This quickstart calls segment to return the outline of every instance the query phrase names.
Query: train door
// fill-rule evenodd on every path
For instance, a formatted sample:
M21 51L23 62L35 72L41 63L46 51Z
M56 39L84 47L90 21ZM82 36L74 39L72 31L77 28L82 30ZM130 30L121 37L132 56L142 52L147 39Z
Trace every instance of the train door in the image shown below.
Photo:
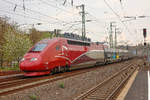
M66 45L62 44L62 54L66 57L68 57L68 49Z
M69 64L67 63L71 62L69 55L69 52L67 44L63 41L60 43L62 43L61 50L62 48L62 53L64 57L67 61L66 63Z
M63 40L60 40L61 50L61 55L63 56L67 56L67 49L68 49Z

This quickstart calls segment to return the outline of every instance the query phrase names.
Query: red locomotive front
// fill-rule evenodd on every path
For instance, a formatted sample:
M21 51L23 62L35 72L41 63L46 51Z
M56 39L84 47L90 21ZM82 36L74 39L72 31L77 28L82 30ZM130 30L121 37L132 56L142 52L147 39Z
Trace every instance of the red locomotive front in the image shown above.
M25 72L25 76L33 76L42 75L50 73L50 71L53 67L53 61L56 61L56 58L53 56L57 53L55 49L51 47L53 47L56 44L57 40L46 39L47 40L43 40L38 43L33 47L30 49L28 53L27 52L21 61L20 64L20 69L24 71Z

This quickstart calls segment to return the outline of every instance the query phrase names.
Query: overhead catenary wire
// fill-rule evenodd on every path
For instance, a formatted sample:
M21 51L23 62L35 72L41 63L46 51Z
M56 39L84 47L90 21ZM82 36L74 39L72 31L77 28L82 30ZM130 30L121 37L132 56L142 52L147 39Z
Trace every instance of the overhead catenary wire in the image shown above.
M122 21L120 15L116 13L113 9L108 3L106 0L104 0L105 5L106 4L109 9L111 9L111 10L118 18L122 23Z
M100 33L106 33L108 37L108 35L109 35L107 31L108 31L106 27L105 25L102 25L102 20L101 20L90 13L88 11L88 15L89 15L95 19L90 22L97 23L99 25L96 25L96 27L100 25L100 26L105 29L107 30L102 31L104 32L98 32ZM106 22L104 23L103 21L103 24L106 24ZM104 35L105 34L103 34L103 35ZM98 35L97 34L97 36L98 36Z
M90 13L88 11L88 15L89 15L95 19L90 22L93 22L98 23L101 27L106 28L102 25L102 21L98 19L98 18L94 16Z
M51 18L60 22L61 23L62 22L62 24L64 24L64 23L69 23L59 18L50 16L48 14L45 14L38 11L36 11L28 8L28 7L25 8L25 11L27 11L27 12L29 11L40 15L40 16L45 16L45 17ZM20 15L19 13L18 16L23 16L24 17L25 16L26 18L30 18L31 19L42 21L46 22L45 19L44 20L40 19L39 17L35 18L32 16L31 17L26 15ZM9 4L13 4L15 6L17 4L14 2L8 0L1 0L8 3L9 2ZM47 5L52 6L48 1L45 0L39 0L39 1L44 1L45 2L45 5L47 3ZM97 23L100 23L100 20L94 16L93 16L97 21L93 21ZM64 9L62 9L62 11L67 12L67 13L70 13L70 11ZM54 5L53 5L53 7L61 10L61 8ZM23 5L19 5L18 3L17 6L23 7ZM17 15L16 13L13 13L13 14L16 14ZM103 27L105 27L104 25ZM18 8L17 8L18 9ZM8 13L8 12L7 12ZM12 13L12 12L11 12ZM30 13L29 13L30 14ZM63 26L63 25L62 25Z
M89 12L87 12L87 15L88 15L94 18L94 20L91 20L91 24L93 22L96 23L102 27L105 28L106 28L105 25L102 25L106 23L106 19L100 19L98 18L92 14L91 14L91 12L90 13ZM93 7L87 6L87 8L90 7L91 9L93 9ZM103 24L102 23L103 23Z
M104 0L104 2L107 6L110 10L111 9L112 12L117 16L120 21L125 27L128 31L130 33L131 33L125 23L124 24L119 14L116 13L113 9L107 2L108 1Z
M29 13L30 14L28 11L38 14L42 16L48 17L51 18L51 16L44 14L38 11L33 10L28 8L26 8L26 12L27 10L26 14ZM58 21L59 22L55 22L51 24L60 24L58 25L62 24L63 27L63 23L64 24L68 23L68 21L64 21L56 18L52 18L54 19ZM11 2L7 0L4 0L6 3L14 5L15 4L16 5L16 3ZM35 18L31 17L33 18L30 17L30 19L35 19L36 20L40 18ZM22 5L17 5L17 6L22 7ZM29 19L29 16L25 16L28 17ZM22 17L24 16L22 15L21 15ZM24 12L24 14L25 14L25 13ZM17 15L17 14L16 13L16 15ZM40 19L40 21L41 21L41 20ZM45 21L44 20L44 22L45 22Z
M68 31L71 29L73 28L71 27L75 27L73 26L78 25L82 23L75 23L77 24L73 24L67 29L65 30Z
M4 10L0 9L0 11L8 14L14 14L18 16L25 17L29 19L31 19L39 21L45 22L50 24L50 23L50 22L43 20L42 20L38 18L33 17L24 15L23 14L19 14L11 12ZM56 23L52 23L51 24L55 24Z
M50 18L54 19L55 20L60 21L64 23L66 23L66 22L62 20L55 17L50 16L42 13L38 11L33 10L28 8L25 9L27 10L37 14ZM4 0L3 1L10 4L16 5L16 4L10 1ZM21 5L17 4L17 6L24 7Z
M120 21L127 29L130 34L130 32L128 28L127 28L126 24L123 23L121 18L119 14L116 13L113 9L108 3L106 0L104 0L104 2L111 11L117 16Z
M61 12L64 12L67 13L67 14L62 14L66 16L65 18L68 18L70 17L73 16L73 17L77 17L77 15L79 15L79 12L73 12L73 11L67 10L59 7L58 6L51 4L48 1L40 0L42 4L42 3L50 7L52 7L60 10L61 12L57 13L56 16L58 16ZM70 15L67 15L67 14L70 14ZM78 17L80 17L78 16ZM75 15L76 15L76 16ZM79 18L78 18L79 19Z
M14 14L18 16L25 17L29 19L31 19L44 22L50 24L57 24L55 23L51 23L47 21L39 19L40 18L29 17L31 16L25 16L21 14L18 14L11 12L3 10L0 9L0 12L3 12L9 14ZM70 27L65 30L62 31L68 31L72 29L75 25L78 25L82 23L78 23L76 24L72 24Z
M55 23L51 23L47 21L39 19L39 18L32 17L25 15L12 12L0 9L0 12L3 12L9 14L14 14L18 16L25 17L26 18L35 20L44 22L50 24L57 24ZM66 29L65 31L69 31L70 30L76 25L82 24L80 23L75 23L73 24ZM77 22L78 22L78 21L77 20Z
M131 32L130 32L129 28L127 26L122 20L119 14L117 14L114 10L108 3L106 0L104 0L104 2L111 11L117 16L119 20L124 26L130 34L134 34Z
M72 12L68 10L63 9L57 6L53 5L46 1L42 0L39 0L46 5L50 6L51 7L56 8L63 11L67 13L71 13L72 15ZM77 14L77 13L76 12L76 14ZM73 13L73 15L74 15L74 14Z

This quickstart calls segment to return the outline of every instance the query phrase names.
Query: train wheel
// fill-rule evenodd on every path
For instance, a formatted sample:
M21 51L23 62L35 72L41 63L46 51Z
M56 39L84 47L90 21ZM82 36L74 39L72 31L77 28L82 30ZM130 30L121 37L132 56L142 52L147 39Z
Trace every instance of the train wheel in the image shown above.
M59 70L60 67L56 67L55 70L56 73L59 73L60 72L60 68Z
M56 73L55 68L53 68L50 73L52 74L52 75Z
M105 65L109 64L108 63L108 60L106 58L104 61Z
M53 70L54 75L55 74L60 72L60 67L55 67Z
M98 66L99 64L97 61L94 65L94 67Z
M66 71L69 72L70 70L70 68L67 64L66 66Z
M66 67L62 67L62 72L66 72Z

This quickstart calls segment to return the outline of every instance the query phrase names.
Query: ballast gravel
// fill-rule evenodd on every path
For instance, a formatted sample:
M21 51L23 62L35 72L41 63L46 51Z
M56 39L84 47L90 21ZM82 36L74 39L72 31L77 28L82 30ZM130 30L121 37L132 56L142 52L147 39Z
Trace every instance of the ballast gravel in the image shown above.
M126 61L124 62L118 63L102 66L101 66L96 70L81 74L67 78L46 84L36 87L32 88L17 92L18 93L11 94L4 96L0 96L0 100L72 100L76 97L88 90L99 83L103 81L108 77L112 75L117 71L118 71L124 67L123 64L127 65L128 64L126 63L130 61ZM134 61L135 63L135 60Z

